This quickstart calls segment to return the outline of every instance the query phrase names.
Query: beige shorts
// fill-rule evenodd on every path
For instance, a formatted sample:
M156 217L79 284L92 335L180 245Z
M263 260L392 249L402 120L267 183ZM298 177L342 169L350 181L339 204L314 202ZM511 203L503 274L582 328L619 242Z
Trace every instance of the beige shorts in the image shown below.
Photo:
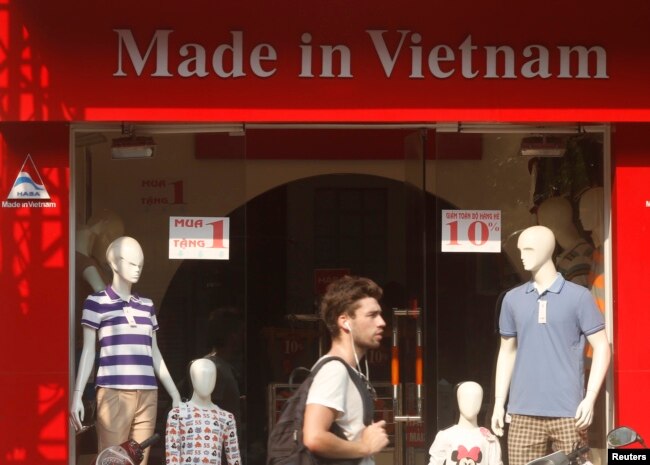
M98 452L108 447L121 444L131 438L139 443L153 435L155 427L157 408L157 389L147 390L125 390L99 387L96 392L97 404L96 426L98 438ZM142 464L146 465L150 449L146 449Z

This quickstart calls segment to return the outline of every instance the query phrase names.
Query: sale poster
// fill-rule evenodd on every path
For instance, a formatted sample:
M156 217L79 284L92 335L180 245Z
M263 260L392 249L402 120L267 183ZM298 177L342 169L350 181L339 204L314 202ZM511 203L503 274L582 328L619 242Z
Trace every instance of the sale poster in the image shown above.
M229 260L229 218L225 217L170 217L169 228L169 259L192 259Z
M441 226L442 230L441 239L441 252L462 252L501 253L501 212L497 210L442 210Z

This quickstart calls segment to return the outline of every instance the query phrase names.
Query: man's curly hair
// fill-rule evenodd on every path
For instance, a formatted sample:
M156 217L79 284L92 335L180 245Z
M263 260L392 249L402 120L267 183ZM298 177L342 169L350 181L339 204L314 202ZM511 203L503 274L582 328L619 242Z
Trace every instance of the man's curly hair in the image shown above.
M354 317L354 312L359 306L358 301L365 298L375 298L378 302L383 294L382 288L369 278L345 275L329 284L320 304L320 315L330 333L333 338L337 337L340 331L337 324L338 317L345 312L351 317Z

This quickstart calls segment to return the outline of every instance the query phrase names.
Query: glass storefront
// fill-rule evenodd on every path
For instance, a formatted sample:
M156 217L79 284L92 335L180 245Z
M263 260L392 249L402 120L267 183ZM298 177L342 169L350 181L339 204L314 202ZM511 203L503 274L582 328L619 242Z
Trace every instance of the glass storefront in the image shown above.
M196 358L214 353L227 374L217 379L217 404L236 415L244 464L264 464L267 433L279 406L290 390L289 383L298 379L328 347L327 336L315 316L319 298L328 282L347 272L370 277L384 288L383 308L388 326L381 348L369 354L370 376L380 395L375 413L388 421L392 446L376 460L380 463L424 463L436 432L458 421L454 385L465 380L477 381L485 390L480 422L489 427L492 410L500 299L505 291L527 280L516 245L520 231L540 223L554 230L557 242L556 263L567 279L590 288L603 312L610 312L605 296L606 212L607 133L600 128L501 126L344 126L338 127L143 125L130 126L128 133L149 145L149 151L116 151L123 127L80 125L73 129L73 202L76 261L74 270L76 297L70 312L77 333L70 352L79 355L82 301L101 281L110 282L104 251L112 238L127 234L140 242L145 256L143 274L133 290L153 300L158 313L157 343L183 398L191 396L186 364ZM393 342L388 335L397 334L401 387L398 404L401 416L422 416L423 422L395 422L391 364ZM602 449L609 408L602 393L592 431L592 447ZM78 464L97 451L90 431L76 438ZM160 389L157 430L163 433L171 399ZM150 463L164 463L164 443L152 448ZM421 412L418 408L419 360L423 361ZM92 410L92 383L85 399Z

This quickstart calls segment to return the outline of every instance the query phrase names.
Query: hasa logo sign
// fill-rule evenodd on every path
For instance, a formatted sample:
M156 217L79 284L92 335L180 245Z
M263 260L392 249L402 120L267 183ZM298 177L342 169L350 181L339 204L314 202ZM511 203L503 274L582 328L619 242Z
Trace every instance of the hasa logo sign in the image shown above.
M51 199L48 193L32 159L30 154L28 154L18 174L7 199L12 200L37 199Z
M15 180L6 200L1 203L4 208L28 207L56 207L56 202L41 202L41 200L50 200L50 196L31 156L28 154L23 164L18 172Z

